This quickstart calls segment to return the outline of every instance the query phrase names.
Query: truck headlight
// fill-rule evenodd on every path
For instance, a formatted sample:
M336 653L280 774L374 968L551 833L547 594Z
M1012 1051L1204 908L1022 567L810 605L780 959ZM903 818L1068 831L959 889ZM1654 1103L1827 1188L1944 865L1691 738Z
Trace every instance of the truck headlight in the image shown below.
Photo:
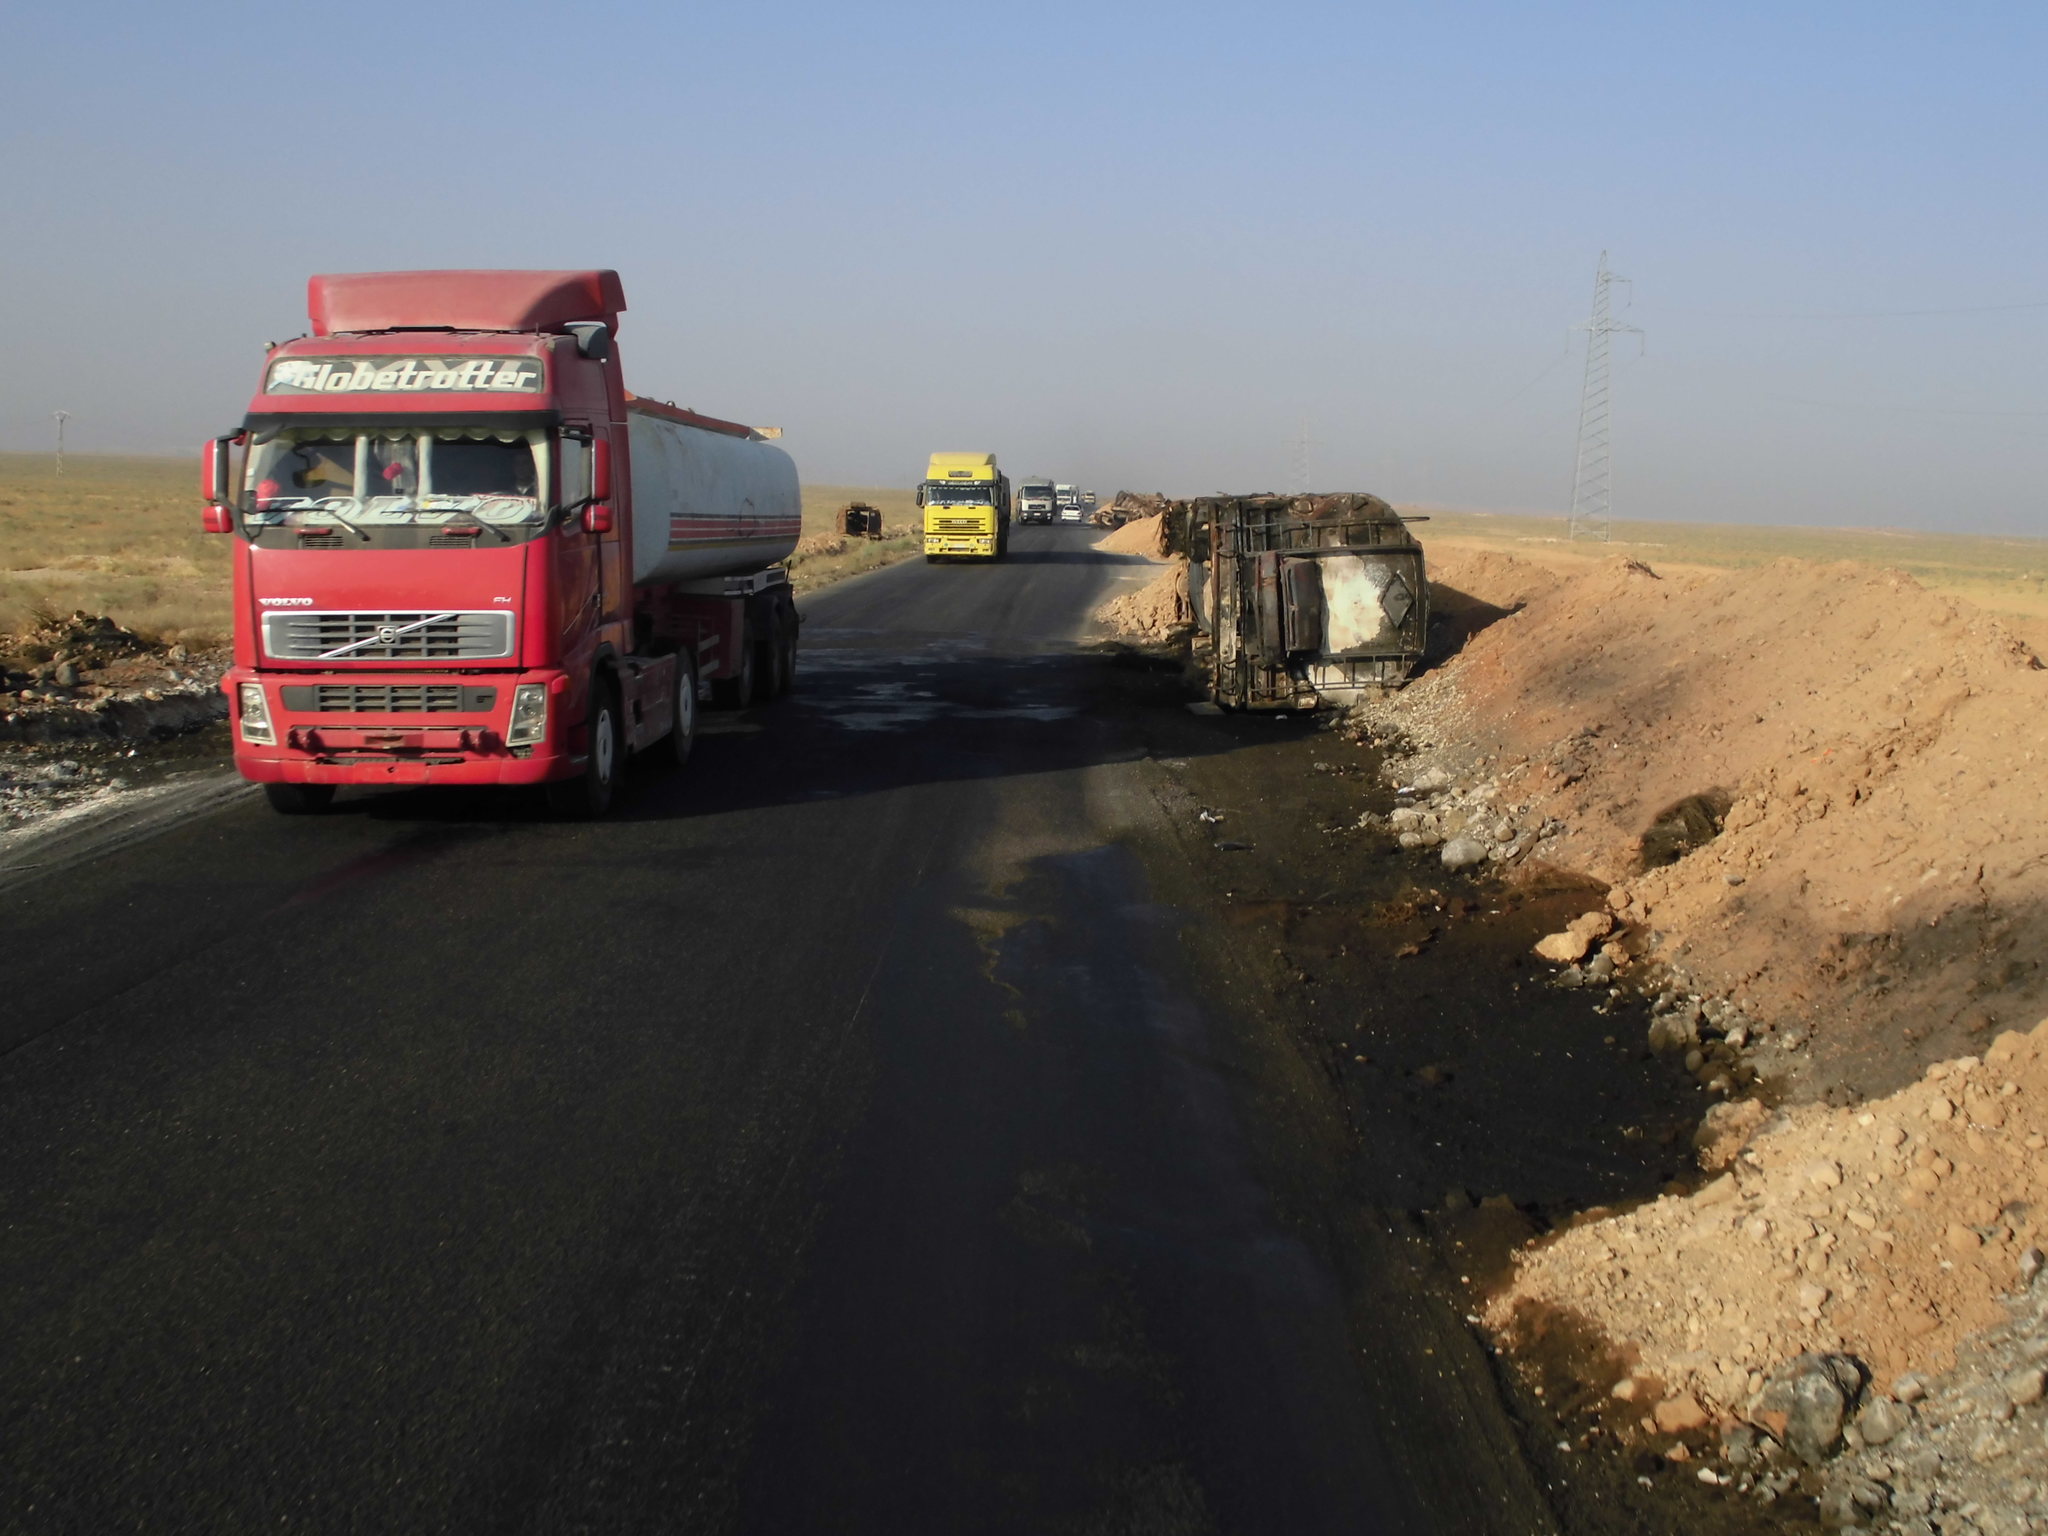
M275 733L262 687L254 683L242 683L239 687L239 716L241 737L248 744L275 745Z
M515 687L507 737L508 746L532 745L545 741L547 724L547 686L543 684L523 684Z

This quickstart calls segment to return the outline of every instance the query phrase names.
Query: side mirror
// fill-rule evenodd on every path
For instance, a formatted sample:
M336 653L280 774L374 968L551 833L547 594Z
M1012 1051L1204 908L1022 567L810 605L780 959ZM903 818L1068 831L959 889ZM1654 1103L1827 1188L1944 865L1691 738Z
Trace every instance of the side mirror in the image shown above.
M608 361L611 351L611 333L608 325L601 322L575 322L566 327L575 338L578 352L584 358L599 362Z
M583 526L586 532L593 534L606 534L611 532L614 526L613 509L608 503L596 502L585 507L582 516Z
M602 502L610 500L612 493L611 452L608 440L600 438L592 443L592 475L591 494L593 501Z
M915 491L915 505L922 508L925 504L925 492L921 486Z
M202 451L201 494L206 503L202 519L202 529L207 532L232 532L232 447L242 434L236 433L208 440Z

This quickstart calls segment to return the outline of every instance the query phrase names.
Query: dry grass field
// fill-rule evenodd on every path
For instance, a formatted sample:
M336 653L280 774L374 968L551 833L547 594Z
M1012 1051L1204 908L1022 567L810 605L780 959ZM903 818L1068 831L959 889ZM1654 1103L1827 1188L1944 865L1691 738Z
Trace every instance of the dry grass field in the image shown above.
M69 455L61 478L48 454L0 454L0 631L17 629L37 607L61 613L79 609L112 615L137 632L203 645L226 635L229 540L200 532L197 459Z
M788 563L796 589L802 593L921 553L920 516L911 488L887 489L807 484L802 492L803 539ZM839 534L839 511L851 501L862 501L882 511L885 536L882 540L846 539Z
M1571 543L1564 517L1488 513L1413 506L1401 510L1431 518L1416 530L1423 542L1493 549L1555 565L1588 562L1616 554L1636 558L1652 566L1726 570L1755 567L1786 557L1819 562L1850 561L1906 571L1926 587L1966 599L1987 612L2033 621L2048 621L2048 540L1865 529L1616 521L1609 544Z
M0 454L0 632L18 630L33 610L106 612L140 633L204 646L226 636L229 540L200 532L196 459L71 455L60 478L49 454ZM808 549L793 565L803 588L816 587L918 552L908 533L916 514L910 490L808 485L803 494L803 523ZM877 542L856 539L837 551L815 538L836 532L839 508L854 499L881 507L892 538Z
M0 630L17 629L34 609L106 613L141 633L204 645L227 628L227 539L200 533L196 458L71 456L60 479L48 454L0 454ZM1624 553L1651 564L1721 569L1755 566L1786 557L1820 561L1852 560L1903 569L1932 589L1956 594L1989 611L2048 625L2048 540L1921 533L1715 524L1619 522L1609 545L1570 544L1562 518L1417 508L1432 520L1418 529L1424 541L1503 550L1554 564L1572 564ZM804 547L791 563L799 588L810 589L918 553L912 489L811 485L803 493ZM890 538L836 542L838 509L852 499L880 507Z

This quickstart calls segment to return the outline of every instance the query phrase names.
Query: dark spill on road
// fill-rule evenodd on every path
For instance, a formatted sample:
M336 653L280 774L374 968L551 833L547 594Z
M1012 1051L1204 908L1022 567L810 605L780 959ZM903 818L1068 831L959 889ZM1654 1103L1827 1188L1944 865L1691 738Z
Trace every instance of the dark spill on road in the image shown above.
M1380 1432L1413 1450L1418 1431L1439 1433L1439 1461L1483 1464L1482 1412L1460 1422L1451 1405L1460 1393L1499 1395L1561 1527L1575 1532L1781 1529L1783 1519L1699 1484L1685 1467L1638 1457L1615 1439L1612 1404L1596 1401L1603 1345L1558 1318L1521 1362L1496 1357L1472 1321L1521 1243L1596 1210L1630 1205L1696 1177L1689 1138L1711 1098L1646 1050L1647 1006L1633 994L1559 988L1531 951L1535 940L1603 901L1600 888L1558 873L1470 879L1357 826L1361 811L1389 807L1371 750L1301 719L1197 717L1162 709L1150 719L1158 795L1177 836L1147 859L1164 896L1197 913L1186 940L1215 997L1229 999L1252 1096L1277 1111L1263 1118L1266 1180L1277 1190L1294 1185L1301 1224L1321 1226L1328 1253L1349 1279L1363 1358L1393 1386L1409 1378ZM1326 1118L1323 1177L1300 1155L1318 1113ZM1219 734L1241 750L1218 752Z

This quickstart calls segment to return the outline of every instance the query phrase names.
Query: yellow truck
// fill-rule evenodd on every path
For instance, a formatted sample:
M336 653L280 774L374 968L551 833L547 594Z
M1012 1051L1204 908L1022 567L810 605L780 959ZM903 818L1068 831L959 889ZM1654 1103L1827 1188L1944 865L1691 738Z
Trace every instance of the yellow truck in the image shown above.
M917 490L917 503L923 508L925 558L933 562L947 558L1000 559L1007 551L1011 518L1011 486L992 453L943 452L931 454L926 477Z

